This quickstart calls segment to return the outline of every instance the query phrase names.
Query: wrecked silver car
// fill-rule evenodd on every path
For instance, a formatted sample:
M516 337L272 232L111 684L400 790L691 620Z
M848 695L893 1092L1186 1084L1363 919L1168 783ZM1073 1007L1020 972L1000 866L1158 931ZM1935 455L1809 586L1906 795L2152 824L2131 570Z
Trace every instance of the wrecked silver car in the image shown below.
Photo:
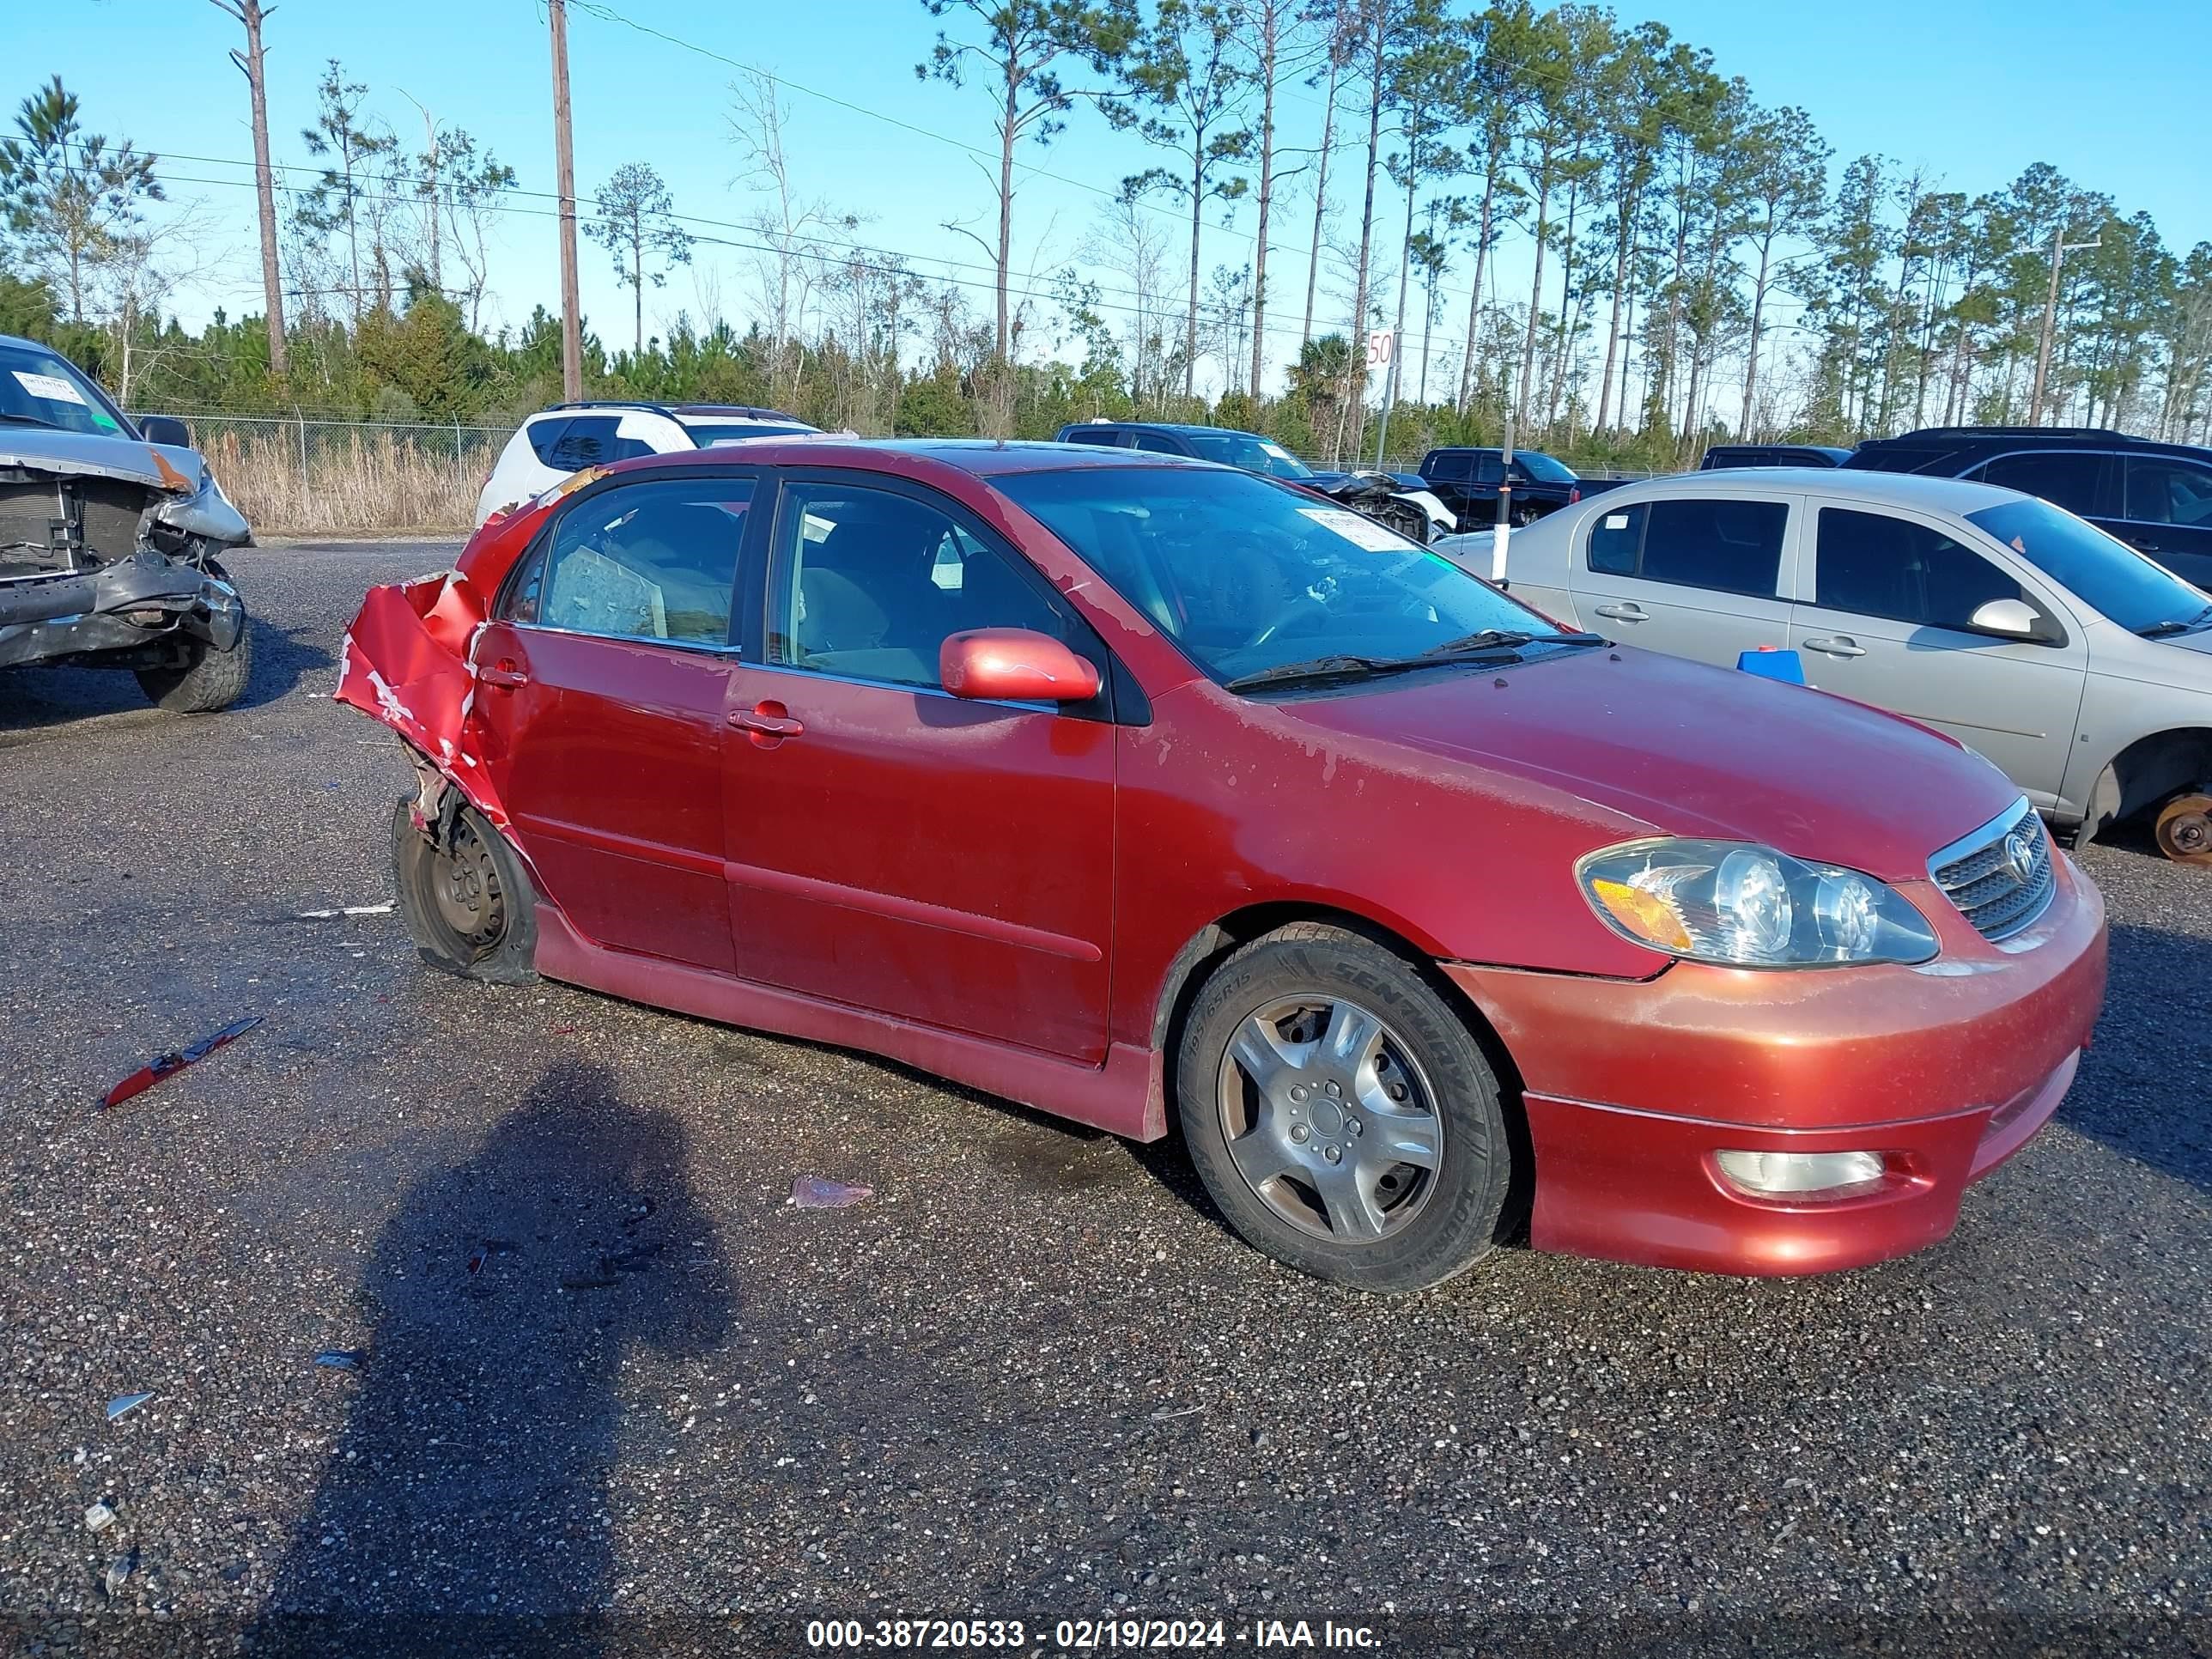
M252 541L247 522L222 491L179 422L154 416L134 423L80 370L47 346L0 335L0 668L44 662L131 669L150 700L173 712L201 713L228 707L244 693L251 668L251 638L245 606L217 556Z

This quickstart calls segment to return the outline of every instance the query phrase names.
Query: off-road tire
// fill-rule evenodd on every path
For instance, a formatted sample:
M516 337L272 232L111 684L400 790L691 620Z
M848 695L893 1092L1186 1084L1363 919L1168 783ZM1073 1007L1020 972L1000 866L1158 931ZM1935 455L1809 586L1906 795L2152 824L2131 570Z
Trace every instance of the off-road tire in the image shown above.
M1234 951L1210 974L1192 1004L1176 1055L1175 1084L1181 1127L1197 1174L1234 1231L1264 1254L1316 1277L1370 1291L1402 1294L1433 1286L1470 1269L1496 1246L1510 1186L1513 1156L1499 1081L1466 1019L1413 964L1378 944L1343 928L1303 922L1281 928ZM1369 1241L1343 1242L1316 1237L1286 1220L1247 1182L1232 1159L1218 1092L1225 1054L1241 1024L1273 1002L1307 997L1349 1000L1379 1018L1425 1076L1442 1130L1441 1152L1426 1200L1398 1231Z
M229 651L218 651L204 641L191 641L191 654L184 665L137 669L136 677L148 699L167 712L188 714L214 712L231 706L245 695L252 672L253 629L250 617L243 620L237 643Z
M441 971L495 984L518 985L535 982L535 890L523 864L502 834L471 808L461 806L447 846L436 846L414 826L411 796L403 796L395 805L391 831L398 906L424 963ZM481 890L495 902L501 922L495 931L471 934L458 929L441 904L434 884L449 879L457 842Z

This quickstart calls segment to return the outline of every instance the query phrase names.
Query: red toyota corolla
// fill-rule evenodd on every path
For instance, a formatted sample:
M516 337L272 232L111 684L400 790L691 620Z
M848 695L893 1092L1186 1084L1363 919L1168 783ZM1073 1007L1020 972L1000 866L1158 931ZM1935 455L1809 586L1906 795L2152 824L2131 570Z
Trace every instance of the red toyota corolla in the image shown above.
M402 906L429 961L501 981L538 973L710 1018L864 1048L1140 1140L1180 1130L1210 1194L1249 1242L1301 1269L1376 1291L1428 1286L1474 1264L1525 1212L1537 1248L1749 1274L1834 1269L1896 1255L1945 1237L1966 1187L2027 1140L2067 1091L2103 994L2102 902L1998 770L1916 725L1850 702L1574 635L1371 522L1279 483L1205 463L1054 445L814 441L659 457L592 474L479 532L454 573L370 593L348 638L340 696L398 731L421 776L392 826Z

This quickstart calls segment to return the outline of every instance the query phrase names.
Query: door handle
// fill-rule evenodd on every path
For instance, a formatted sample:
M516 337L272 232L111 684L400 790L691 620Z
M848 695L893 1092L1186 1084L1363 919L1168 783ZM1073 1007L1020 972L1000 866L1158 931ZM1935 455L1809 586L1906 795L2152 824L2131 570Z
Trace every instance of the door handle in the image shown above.
M1866 648L1858 645L1848 636L1838 635L1807 639L1800 642L1803 648L1839 658L1857 658L1867 654Z
M785 704L771 700L762 702L750 709L732 710L725 716L730 726L746 731L756 745L765 748L773 747L789 738L801 734L805 730L802 722L790 716Z
M502 659L496 663L480 666L477 677L483 684L509 689L528 685L531 678L526 670L511 659Z
M1595 607L1595 615L1610 619L1626 622L1636 622L1648 619L1648 614L1635 602L1628 601L1603 605Z

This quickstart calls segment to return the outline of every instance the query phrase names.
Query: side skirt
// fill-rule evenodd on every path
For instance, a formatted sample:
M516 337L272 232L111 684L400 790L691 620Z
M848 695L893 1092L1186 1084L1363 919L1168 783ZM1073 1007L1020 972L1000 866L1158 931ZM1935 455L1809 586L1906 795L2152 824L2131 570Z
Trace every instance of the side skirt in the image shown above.
M984 1040L711 973L694 967L604 947L581 938L557 908L540 897L535 965L543 975L629 1000L735 1026L844 1047L899 1061L963 1085L1134 1140L1157 1140L1166 1133L1164 1058L1160 1051L1112 1043L1103 1067L1092 1067L1016 1049Z

